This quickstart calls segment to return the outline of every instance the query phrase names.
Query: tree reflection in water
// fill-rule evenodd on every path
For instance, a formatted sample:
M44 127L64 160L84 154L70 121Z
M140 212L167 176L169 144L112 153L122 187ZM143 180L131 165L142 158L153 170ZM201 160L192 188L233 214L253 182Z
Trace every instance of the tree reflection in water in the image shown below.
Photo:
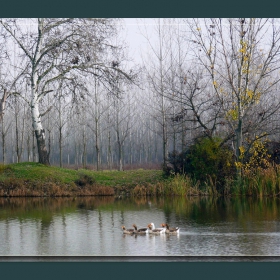
M199 197L162 197L116 198L108 197L46 198L0 198L0 233L2 237L0 241L0 255L19 255L177 255L187 254L198 255L233 254L242 255L247 253L254 254L280 254L275 244L280 238L280 211L279 198L221 198ZM128 236L122 234L121 225L131 227L134 222L138 226L145 226L152 221L157 227L162 223L167 223L171 226L179 226L181 230L179 236L140 236L136 235Z

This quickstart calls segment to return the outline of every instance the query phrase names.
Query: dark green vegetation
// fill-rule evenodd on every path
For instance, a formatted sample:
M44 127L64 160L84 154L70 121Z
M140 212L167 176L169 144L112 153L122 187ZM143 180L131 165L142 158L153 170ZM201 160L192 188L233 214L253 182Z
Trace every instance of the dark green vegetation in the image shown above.
M212 138L202 137L197 139L188 149L181 153L170 153L169 160L170 165L164 169L165 174L169 176L176 174L175 178L184 178L183 181L191 181L191 185L197 185L198 194L223 195L262 196L280 196L280 166L278 163L278 146L274 149L272 143L266 143L266 141L261 141L257 138L251 145L246 154L241 148L241 155L237 161L235 158L233 152L228 146L223 144L220 138ZM240 167L241 175L239 178L236 173L236 167Z
M221 145L222 141L220 138L198 138L187 150L179 154L174 153L170 154L169 160L173 167L168 169L165 172L169 174L173 172L181 174L188 174L193 180L207 183L215 184L215 189L220 192L225 184L225 179L231 175L234 171L233 153L227 146Z

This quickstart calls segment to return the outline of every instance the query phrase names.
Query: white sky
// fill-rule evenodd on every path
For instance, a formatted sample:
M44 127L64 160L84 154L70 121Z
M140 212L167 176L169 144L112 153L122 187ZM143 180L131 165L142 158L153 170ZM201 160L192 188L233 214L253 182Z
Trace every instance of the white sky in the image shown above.
M151 37L152 31L152 27L154 23L154 19L150 19L130 18L125 18L123 20L125 28L124 35L123 35L125 40L129 46L129 53L130 57L134 58L135 62L137 63L141 63L141 52L145 51L147 45L147 41L141 33L141 28L143 28L144 24L143 20L144 20L147 27L147 30Z

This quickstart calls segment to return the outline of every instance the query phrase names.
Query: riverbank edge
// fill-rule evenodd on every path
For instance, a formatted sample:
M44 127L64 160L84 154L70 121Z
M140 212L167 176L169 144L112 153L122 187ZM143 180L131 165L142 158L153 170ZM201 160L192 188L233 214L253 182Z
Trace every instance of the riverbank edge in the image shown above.
M70 169L51 166L47 166L37 163L26 162L6 165L0 164L0 197L70 197L93 196L107 196L124 197L133 196L135 197L148 196L225 196L229 197L234 196L280 197L280 166L272 167L258 172L252 175L246 176L239 181L231 179L227 179L225 185L221 191L217 189L217 185L211 180L202 184L199 180L196 181L185 175L175 175L167 177L162 170L140 169L130 170L124 171L110 170L97 171L85 169Z
M37 163L25 162L27 163L19 163L4 165L0 165L0 197L68 197L91 196L132 196L153 195L159 192L167 182L161 170L144 170L144 169L125 171L95 171L83 169L76 169L78 170L57 167L53 166L47 166Z

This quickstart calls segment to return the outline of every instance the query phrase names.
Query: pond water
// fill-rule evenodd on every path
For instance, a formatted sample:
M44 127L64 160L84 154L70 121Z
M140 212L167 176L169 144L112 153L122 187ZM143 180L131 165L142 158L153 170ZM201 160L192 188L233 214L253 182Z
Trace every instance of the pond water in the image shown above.
M280 200L276 198L264 198L260 199L244 198L201 198L197 197L171 198L131 198L97 197L86 197L82 198L0 198L0 256L280 256ZM146 226L152 222L158 227L161 223L168 223L172 226L180 226L180 234L172 236L166 235L153 236L148 234L143 236L123 234L121 227L123 225L131 229L133 222L138 226Z

